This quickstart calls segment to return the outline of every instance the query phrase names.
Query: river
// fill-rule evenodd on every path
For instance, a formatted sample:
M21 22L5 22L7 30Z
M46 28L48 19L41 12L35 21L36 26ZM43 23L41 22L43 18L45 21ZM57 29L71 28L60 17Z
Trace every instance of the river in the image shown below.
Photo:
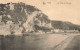
M52 50L55 46L59 44L70 36L66 35L60 34L39 34L41 35L37 35L23 36L25 37L19 36L15 36L14 38L10 37L0 38L0 49L3 50Z

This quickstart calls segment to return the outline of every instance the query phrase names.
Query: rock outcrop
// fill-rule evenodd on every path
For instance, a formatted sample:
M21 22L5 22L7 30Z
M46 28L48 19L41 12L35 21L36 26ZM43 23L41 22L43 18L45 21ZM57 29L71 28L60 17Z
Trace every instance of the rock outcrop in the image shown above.
M14 24L16 25L20 25L18 26L23 28L22 32L24 33L25 32L34 32L43 31L44 32L46 30L51 30L52 28L50 20L48 19L48 15L47 17L44 13L40 12L42 11L38 9L34 6L28 5L24 3L20 2L21 3L10 3L4 4L0 4L0 15L2 18L1 22L4 22L6 24L10 24L9 20L10 21Z

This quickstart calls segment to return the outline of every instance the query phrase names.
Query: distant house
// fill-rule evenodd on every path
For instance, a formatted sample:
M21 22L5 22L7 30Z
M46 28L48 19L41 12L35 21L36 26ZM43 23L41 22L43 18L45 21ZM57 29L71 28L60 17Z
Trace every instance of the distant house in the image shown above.
M57 32L61 33L59 32L64 33L76 33L80 31L76 30L68 30L58 29L54 29L54 32L59 33Z
M59 31L60 33L60 29L54 29L54 32L58 33Z
M75 33L80 31L77 30L63 30L66 32L71 33Z

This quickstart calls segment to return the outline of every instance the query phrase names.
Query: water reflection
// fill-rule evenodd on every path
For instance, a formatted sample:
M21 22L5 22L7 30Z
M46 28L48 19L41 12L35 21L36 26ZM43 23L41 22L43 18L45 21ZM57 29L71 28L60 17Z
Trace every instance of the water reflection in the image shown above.
M52 48L56 45L68 37L65 35L66 36L61 35L47 34L45 35L40 35L26 36L23 37L17 36L13 38L8 37L1 39L0 38L1 42L1 48L2 46L1 50L51 50L51 48ZM63 40L60 40L61 39Z

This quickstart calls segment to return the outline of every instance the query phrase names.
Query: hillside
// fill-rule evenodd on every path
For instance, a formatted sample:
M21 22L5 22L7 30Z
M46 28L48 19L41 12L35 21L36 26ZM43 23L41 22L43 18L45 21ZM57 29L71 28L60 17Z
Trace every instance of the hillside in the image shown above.
M78 30L80 31L80 26L73 24L69 22L60 21L50 20L47 15L46 15L40 10L34 6L28 5L24 3L20 2L21 3L14 3L0 4L0 22L1 20L0 24L3 23L5 24L2 24L6 26L7 25L10 27L7 29L11 31L9 32L15 32L17 28L18 30L21 29L20 31L23 33L28 32L40 32L38 31L47 32L51 32L52 29L54 32L54 29L71 30L75 30L73 29ZM2 27L1 24L0 27ZM6 28L5 26L4 29Z
M80 25L77 25L70 22L62 21L58 21L55 20L51 21L52 25L54 28L54 29L58 29L67 30L76 30L80 31Z
M0 4L0 16L2 17L1 22L4 22L6 24L11 24L11 26L13 24L18 25L20 25L18 26L23 28L22 33L25 32L31 32L40 31L38 30L42 31L51 30L52 27L51 26L50 20L48 19L48 15L47 17L44 13L40 12L42 11L38 9L34 6L28 5L24 3L20 2L21 3L10 3L4 4ZM11 22L12 22L13 23L11 23ZM12 27L13 27L14 26L12 26ZM37 27L36 28L36 26L37 26ZM14 29L15 29L15 28L14 27Z

